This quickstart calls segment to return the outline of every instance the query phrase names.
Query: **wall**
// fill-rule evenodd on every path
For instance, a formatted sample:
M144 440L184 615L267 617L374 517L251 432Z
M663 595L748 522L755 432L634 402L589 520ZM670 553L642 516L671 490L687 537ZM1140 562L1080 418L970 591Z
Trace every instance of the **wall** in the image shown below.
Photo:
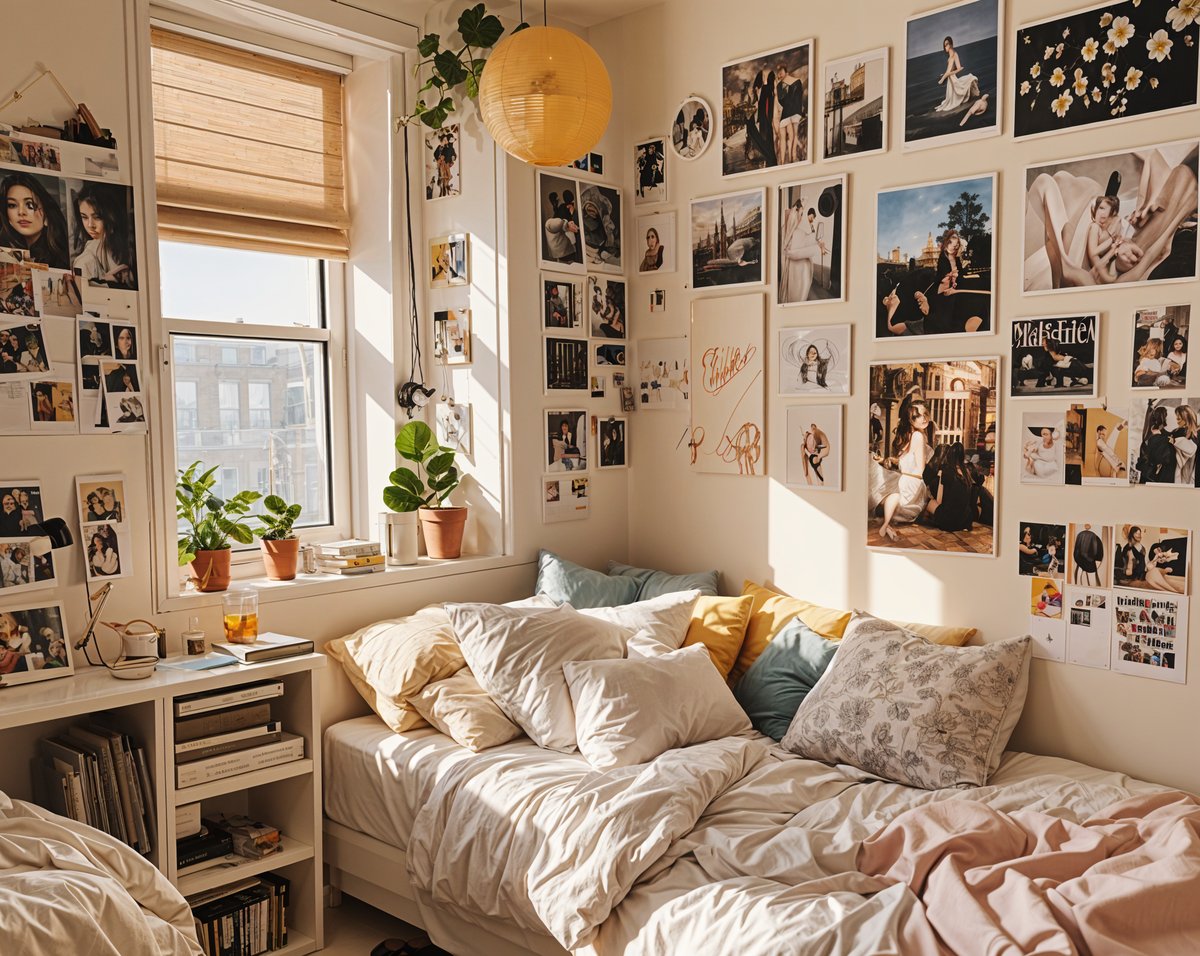
M843 494L801 494L783 485L785 409L791 402L775 397L774 345L767 346L767 476L747 479L693 474L679 440L688 422L686 413L638 413L631 424L630 555L636 564L677 569L720 567L727 592L738 593L744 577L771 582L782 590L830 605L863 608L900 619L977 625L987 642L1026 632L1027 583L1017 577L1017 521L1059 521L1086 513L1105 521L1179 522L1184 513L1199 532L1197 499L1186 491L1102 488L1058 490L1018 484L1020 412L1052 409L1066 403L1001 401L998 552L995 559L866 551L866 474L858 450L863 447L867 412L867 365L874 359L1007 354L1010 318L1080 309L1103 310L1101 391L1113 402L1126 403L1132 311L1139 306L1198 300L1196 284L1023 299L1019 292L1024 165L1174 139L1196 130L1196 115L1146 119L1016 144L1008 135L914 153L901 153L897 98L902 80L904 20L930 5L915 0L886 4L830 4L761 0L739 7L710 0L673 0L590 30L590 39L607 62L624 64L615 117L626 147L620 163L627 196L634 186L628 152L639 137L666 134L679 102L693 92L720 110L720 66L740 57L814 36L818 63L884 46L891 46L891 150L884 155L721 179L719 141L694 163L671 163L669 205L678 215L679 272L632 283L631 319L634 338L686 335L692 294L687 288L688 199L767 185L770 229L777 219L773 186L836 172L848 173L848 299L842 304L768 310L767 343L780 327L836 323L854 324L853 392L846 404L846 480ZM999 169L997 336L874 344L874 194L883 187L961 177ZM1192 660L1190 684L1182 686L1035 659L1028 703L1013 742L1016 748L1061 755L1200 791L1200 765L1180 758L1192 729L1200 722L1200 663ZM1007 5L1006 49L1017 25L1078 8L1076 0L1015 0ZM668 291L668 312L649 314L644 303L651 287ZM1200 615L1191 614L1190 638L1196 655ZM1011 103L1005 103L1005 129L1011 129ZM1010 49L1005 50L1005 78L1011 74Z

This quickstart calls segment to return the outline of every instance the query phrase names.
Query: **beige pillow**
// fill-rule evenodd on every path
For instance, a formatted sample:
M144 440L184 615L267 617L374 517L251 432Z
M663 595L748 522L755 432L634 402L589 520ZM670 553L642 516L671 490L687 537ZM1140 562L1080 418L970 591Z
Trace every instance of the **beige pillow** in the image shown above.
M645 632L641 636L651 638L671 650L681 647L688 632L694 608L700 595L698 590L669 593L631 604L611 607L579 609L584 616L611 623L626 629L632 633Z
M702 645L695 645L650 658L632 654L628 659L568 661L561 666L570 691L579 750L594 769L601 770L647 762L668 750L749 731L752 725Z
M953 647L934 644L896 625L856 611L829 666L799 708L781 743L784 749L812 759L850 765L887 780L925 789L983 786L997 766L1021 712L1027 691L1031 641L1030 636L973 647Z
M465 667L452 676L428 684L416 695L408 701L429 723L464 747L477 752L505 743L523 735L521 729L506 717L502 710L482 688L469 669Z

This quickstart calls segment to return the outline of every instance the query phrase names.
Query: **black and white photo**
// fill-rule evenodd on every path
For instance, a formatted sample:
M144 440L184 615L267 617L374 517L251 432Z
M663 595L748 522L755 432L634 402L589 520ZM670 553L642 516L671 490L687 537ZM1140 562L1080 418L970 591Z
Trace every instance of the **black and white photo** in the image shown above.
M779 396L836 395L850 395L851 354L851 325L780 329L778 336L778 367L777 374Z
M581 339L546 336L544 340L545 371L545 393L565 391L582 391L588 388L589 346L587 341Z
M667 201L668 194L667 162L666 157L667 141L666 137L655 137L635 144L634 148L635 180L636 185L634 196L635 205L659 203Z
M589 331L590 337L608 339L627 339L626 285L623 280L611 279L600 276L588 275L587 292Z
M623 272L623 254L621 190L615 187L590 183L580 183L580 204L579 204L586 265L587 270L619 274Z
M1010 357L1011 379L1010 398L1036 398L1061 396L1080 397L1095 397L1097 393L1097 373L1099 366L1099 316L1094 313L1033 318L1015 318L1012 323Z
M687 161L695 160L705 152L712 138L714 123L712 109L706 101L696 96L689 96L680 105L673 120L670 143L675 154L679 159Z
M597 426L598 432L597 439L600 469L623 468L628 466L626 437L628 418L611 416L600 418Z

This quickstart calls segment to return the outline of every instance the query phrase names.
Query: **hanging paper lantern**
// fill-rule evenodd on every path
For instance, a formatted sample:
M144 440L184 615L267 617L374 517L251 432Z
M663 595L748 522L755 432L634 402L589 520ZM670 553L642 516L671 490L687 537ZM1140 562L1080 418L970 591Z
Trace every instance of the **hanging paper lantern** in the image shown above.
M608 72L595 50L577 35L558 27L531 27L504 38L489 56L481 77L478 101L483 123L501 148L511 155L536 166L567 166L589 152L602 137L611 115L612 91Z

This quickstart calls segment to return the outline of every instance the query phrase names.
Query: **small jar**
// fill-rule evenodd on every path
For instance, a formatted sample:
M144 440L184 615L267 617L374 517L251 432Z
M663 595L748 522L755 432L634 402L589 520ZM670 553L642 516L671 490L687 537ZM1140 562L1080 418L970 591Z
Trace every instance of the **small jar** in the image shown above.
M249 644L256 642L258 632L258 593L255 588L247 586L230 589L223 594L223 618L224 636L226 643Z

